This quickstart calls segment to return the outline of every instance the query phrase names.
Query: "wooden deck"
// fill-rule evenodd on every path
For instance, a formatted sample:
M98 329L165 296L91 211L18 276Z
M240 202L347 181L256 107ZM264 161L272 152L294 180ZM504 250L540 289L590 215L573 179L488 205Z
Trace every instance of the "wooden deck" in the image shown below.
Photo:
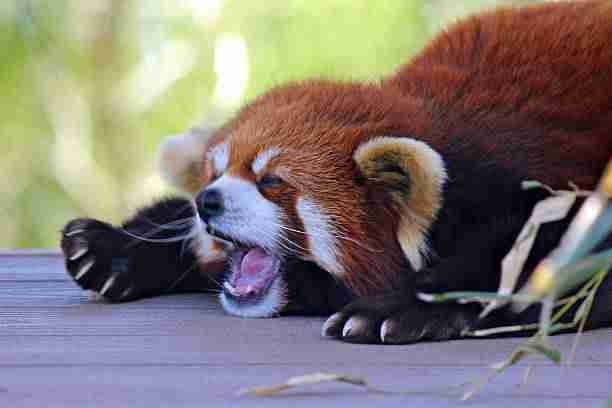
M65 275L60 256L52 253L2 253L0 257L0 407L145 407L170 406L218 407L225 406L251 407L374 406L446 407L459 405L457 390L443 390L444 385L458 384L485 374L487 364L504 359L521 340L477 340L403 346L360 346L322 339L319 334L323 318L240 319L224 315L213 298L205 295L171 296L118 305L104 304L77 288ZM465 405L480 407L536 406L540 408L565 406L604 407L612 392L612 330L600 330L583 335L573 366L563 370L539 358L532 358L533 369L527 385L521 385L525 366L514 368L501 376ZM276 384L289 376L325 371L363 376L374 386L392 390L416 390L414 395L371 394L351 385L329 384L291 390L275 397L263 398L237 396L237 391L245 387ZM573 336L560 336L553 339L563 351L569 350Z

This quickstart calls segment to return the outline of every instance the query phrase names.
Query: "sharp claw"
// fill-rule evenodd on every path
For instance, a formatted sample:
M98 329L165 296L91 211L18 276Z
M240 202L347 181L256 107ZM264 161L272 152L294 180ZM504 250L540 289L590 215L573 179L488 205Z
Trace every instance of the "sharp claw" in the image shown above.
M350 335L352 328L353 325L352 318L344 325L342 333L342 337L347 337Z
M84 255L88 252L88 248L86 246L84 247L79 249L73 254L69 257L70 262L71 261L74 261L78 259Z
M116 279L116 275L113 275L106 281L99 293L100 293L100 295L104 296L107 291L111 288L114 283Z
M78 280L82 278L92 267L95 263L95 259L93 258L89 260L79 269L79 270L77 274L75 276L75 280Z
M389 321L387 320L385 320L382 324L380 328L380 339L382 343L386 343L389 338L389 333L390 329L388 325Z
M83 233L87 230L83 229L76 229L71 231L65 232L64 231L64 236L67 237L68 237L82 233Z
M133 291L134 289L133 287L129 287L123 291L122 292L119 297L120 299L124 299L130 295Z
M334 329L342 318L342 316L340 313L336 313L332 315L325 321L325 322L322 327L321 334L324 337L335 337L335 336L331 331L333 327Z

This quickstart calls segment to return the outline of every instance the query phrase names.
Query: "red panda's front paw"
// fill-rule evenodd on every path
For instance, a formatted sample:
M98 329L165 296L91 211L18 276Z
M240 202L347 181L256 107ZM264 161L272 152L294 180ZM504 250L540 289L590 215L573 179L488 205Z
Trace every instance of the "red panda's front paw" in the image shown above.
M76 283L84 289L95 291L111 301L121 301L130 300L135 294L133 289L125 279L125 274L120 272L127 269L128 259L122 255L121 247L126 240L121 233L111 225L97 220L84 218L71 221L62 229L61 246L65 260L66 270Z
M360 299L348 305L341 311L331 316L324 324L322 331L322 336L336 338L347 342L375 344L407 344L422 341L431 341L446 340L460 337L462 332L473 324L479 311L471 305L441 304L427 304L414 299L413 294L402 292L395 292L390 294L366 297Z

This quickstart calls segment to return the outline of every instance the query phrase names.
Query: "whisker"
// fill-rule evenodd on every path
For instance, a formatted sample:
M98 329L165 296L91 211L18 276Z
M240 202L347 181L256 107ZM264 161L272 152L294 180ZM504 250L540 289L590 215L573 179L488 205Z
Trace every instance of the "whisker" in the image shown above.
M204 276L217 286L220 288L224 287L223 286L221 283L212 276L207 274L204 274Z
M158 224L151 220L145 218L145 221L155 226L156 227L141 234L134 233L125 228L120 229L122 232L138 241L141 241L155 243L163 243L176 242L189 239L195 236L196 231L192 230L183 235L165 238L150 238L153 236L163 230L171 230L176 231L184 229L187 229L189 224L193 224L197 221L195 217L188 217L170 221L164 224ZM134 245L135 243L130 244Z
M163 224L158 224L149 219L145 219L145 221L154 226L160 230L177 230L185 228L194 222L194 217L189 217L187 218L180 219Z
M179 256L180 259L182 259L185 253L186 248L188 243L189 243L191 238L184 239L181 245L181 248Z
M296 251L299 255L299 251L297 251L289 247L279 239L274 239L274 242L281 247L288 253L296 253ZM290 241L287 241L290 243L296 246L298 246L296 244Z
M187 275L196 267L197 263L197 261L183 273L173 282L171 283L167 289L167 291L170 291L174 289L180 282L184 280Z
M265 231L259 231L266 239L274 242L274 244L282 248L286 252L290 254L292 253L296 253L300 255L307 253L307 250L292 240L283 233L277 234L272 234ZM282 227L282 225L276 224L277 227ZM294 248L290 247L293 246Z
M167 291L171 291L178 286L179 283L185 279L187 275L193 271L198 265L198 261L195 261L192 265L175 280L167 289ZM207 274L203 275L210 280L214 284L221 289L222 285L211 276ZM212 289L208 288L202 291L204 292L221 293L220 289Z
M164 238L149 238L146 236L141 236L133 233L123 228L120 230L127 235L137 240L142 241L154 243L167 243L176 242L188 239L193 237L194 233L191 231L184 235L174 237ZM147 234L151 235L150 233Z
M339 239L343 239L353 243L368 251L372 252L381 253L385 251L381 250L377 250L372 248L352 238L341 235L337 233L331 233L332 236ZM312 235L315 237L323 237L323 235L310 234L304 231L299 230L284 226L285 225L279 225L280 228L293 232L302 234L307 235Z
M302 251L303 251L304 254L308 252L308 250L302 246L292 240L288 237L282 234L280 236L284 241L298 249Z

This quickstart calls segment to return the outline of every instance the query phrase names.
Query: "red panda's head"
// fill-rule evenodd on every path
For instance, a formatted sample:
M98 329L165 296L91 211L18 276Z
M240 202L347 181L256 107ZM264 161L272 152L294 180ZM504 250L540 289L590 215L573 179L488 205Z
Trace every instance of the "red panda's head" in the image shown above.
M387 290L398 284L402 273L421 267L427 254L426 234L441 204L441 190L446 176L442 158L426 144L408 137L410 118L406 118L406 106L397 108L388 101L402 99L396 94L392 99L376 86L311 82L283 87L272 91L248 105L228 124L214 133L204 145L192 132L169 140L162 147L162 163L166 174L177 184L194 194L194 201L203 222L202 230L196 242L200 257L204 260L216 251L226 252L230 265L221 300L226 310L233 314L256 317L277 314L292 302L286 286L293 273L308 274L308 268L294 266L299 263L325 271L355 295L359 296ZM415 110L413 101L405 101Z

